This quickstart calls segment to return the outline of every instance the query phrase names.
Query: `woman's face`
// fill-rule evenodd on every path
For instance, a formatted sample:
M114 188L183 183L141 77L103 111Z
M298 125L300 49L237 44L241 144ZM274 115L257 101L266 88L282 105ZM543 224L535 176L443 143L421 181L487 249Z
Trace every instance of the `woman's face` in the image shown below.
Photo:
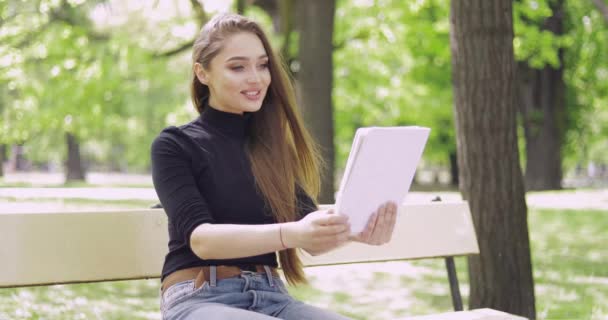
M245 112L254 112L260 109L271 80L267 54L261 41L256 34L248 32L241 32L233 35L226 39L222 50L211 61L208 69L204 69L200 63L195 63L195 72L200 82L208 86L210 91L209 104L216 109L227 112L241 114Z

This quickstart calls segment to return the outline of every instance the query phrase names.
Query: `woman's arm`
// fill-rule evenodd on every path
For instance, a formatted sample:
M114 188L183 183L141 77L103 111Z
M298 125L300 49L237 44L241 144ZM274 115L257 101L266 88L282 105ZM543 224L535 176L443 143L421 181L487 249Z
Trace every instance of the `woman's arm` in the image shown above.
M259 255L289 248L301 248L314 255L328 251L341 245L347 241L350 233L350 228L346 216L335 214L331 211L321 210L309 214L301 220L294 222L260 225L212 224L208 223L202 224L195 228L190 237L190 245L194 253L202 259L228 259Z

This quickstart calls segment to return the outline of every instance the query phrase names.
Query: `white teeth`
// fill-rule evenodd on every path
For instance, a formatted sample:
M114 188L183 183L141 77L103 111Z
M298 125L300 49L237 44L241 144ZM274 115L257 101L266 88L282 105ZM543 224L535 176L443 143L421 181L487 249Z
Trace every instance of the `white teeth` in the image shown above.
M255 96L259 94L261 92L259 91L249 91L247 92L243 92L248 96Z

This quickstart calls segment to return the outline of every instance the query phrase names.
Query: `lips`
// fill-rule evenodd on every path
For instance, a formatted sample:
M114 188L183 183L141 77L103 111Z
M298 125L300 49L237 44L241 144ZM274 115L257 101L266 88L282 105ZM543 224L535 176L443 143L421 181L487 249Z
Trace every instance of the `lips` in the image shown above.
M247 90L241 91L241 95L242 93L247 99L252 100L258 100L261 96L262 90L260 89L256 90Z

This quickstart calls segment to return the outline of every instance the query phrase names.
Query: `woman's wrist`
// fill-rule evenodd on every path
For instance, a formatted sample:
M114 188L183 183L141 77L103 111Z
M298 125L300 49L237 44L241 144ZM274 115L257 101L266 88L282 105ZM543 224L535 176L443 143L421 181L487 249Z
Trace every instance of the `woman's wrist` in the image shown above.
M297 235L296 222L288 222L284 223L279 223L279 229L280 233L279 234L281 238L281 244L284 249L292 248L296 248L300 246L298 246Z

